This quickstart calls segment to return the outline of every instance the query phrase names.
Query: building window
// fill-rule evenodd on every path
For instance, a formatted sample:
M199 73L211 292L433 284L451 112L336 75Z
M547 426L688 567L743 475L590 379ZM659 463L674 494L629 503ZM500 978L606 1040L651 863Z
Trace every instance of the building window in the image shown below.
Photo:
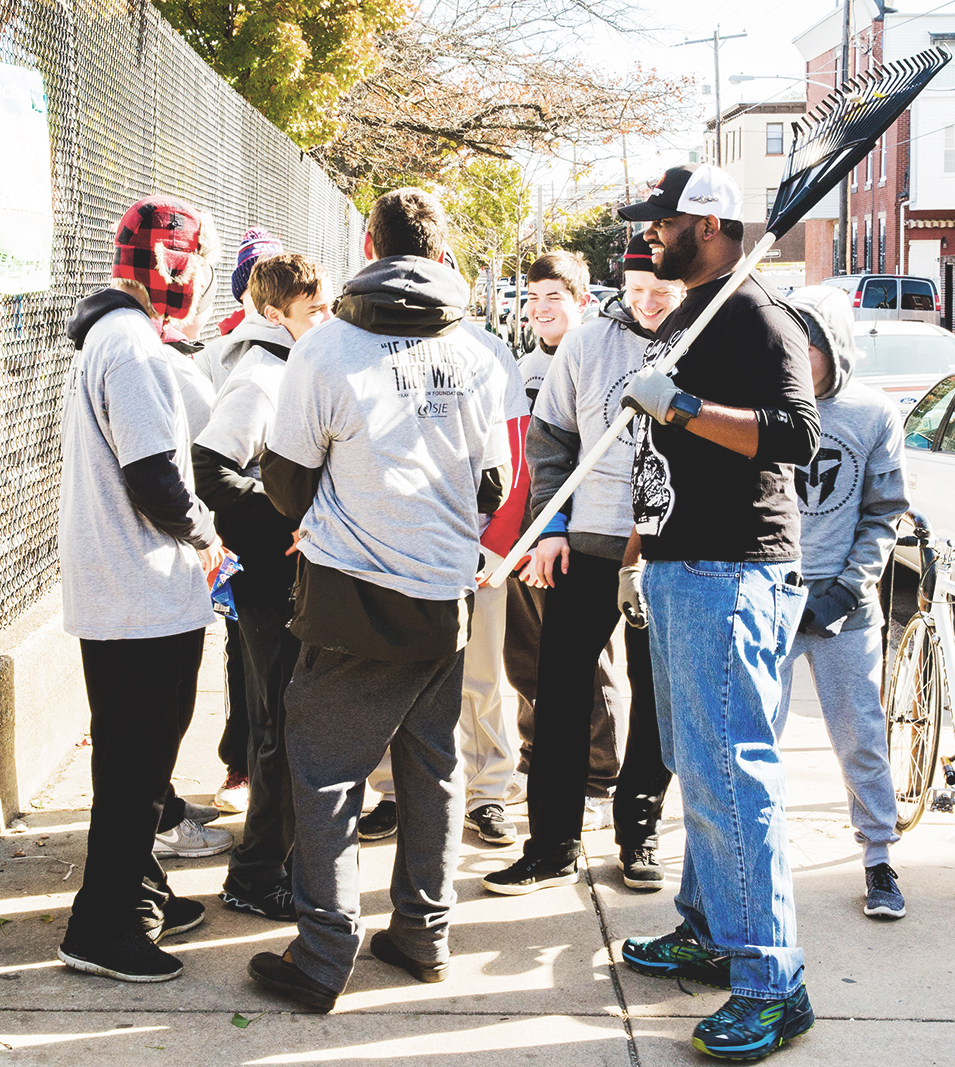
M949 126L945 128L945 142L943 171L947 174L955 173L955 126Z
M783 123L774 123L766 124L766 155L783 155Z
M878 239L878 273L885 273L886 269L886 220L885 216L879 216Z
M843 274L845 270L845 266L844 262L840 263L839 250L839 236L838 227L834 225L832 233L832 275L835 276Z
M867 272L872 272L872 220L868 216L864 221L864 270Z
M867 154L865 161L865 189L871 188L873 177L874 151Z
M885 184L887 177L887 138L884 134L881 139L880 156L880 166L879 181L880 185Z
M850 247L850 273L854 274L858 272L858 223L854 219L851 224Z
M853 167L850 173L850 186L852 191L858 190L858 177L859 165Z
M777 187L766 188L766 219L770 218L777 194Z

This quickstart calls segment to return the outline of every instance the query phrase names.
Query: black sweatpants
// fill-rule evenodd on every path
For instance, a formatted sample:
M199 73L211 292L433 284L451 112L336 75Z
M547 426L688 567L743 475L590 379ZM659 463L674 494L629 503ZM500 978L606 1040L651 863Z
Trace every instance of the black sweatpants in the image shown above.
M594 673L599 655L611 636L620 616L617 606L619 562L571 550L567 575L555 573L555 587L547 589L541 633L533 748L528 779L528 807L531 835L524 848L526 855L541 855L563 864L579 854L589 762ZM616 841L623 848L656 847L664 796L671 777L661 758L647 630L625 627L625 641L631 696L627 749L617 783L613 806Z
M193 717L205 629L149 639L106 641L80 640L80 645L91 716L92 765L91 769L93 796L83 885L74 899L69 931L72 936L96 936L105 932L116 933L136 925L142 915L161 907L169 893L165 873L152 851L156 833L177 825L183 817L183 801L174 795L171 780L181 741Z

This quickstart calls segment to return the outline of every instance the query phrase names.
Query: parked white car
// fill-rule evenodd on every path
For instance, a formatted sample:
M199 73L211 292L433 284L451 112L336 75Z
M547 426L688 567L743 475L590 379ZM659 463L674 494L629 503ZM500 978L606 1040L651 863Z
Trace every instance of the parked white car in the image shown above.
M869 386L880 389L899 404L904 418L923 395L942 375L955 371L955 335L940 327L920 322L861 321L854 323L853 334L858 350L855 376Z
M955 374L949 374L931 388L909 413L904 428L906 475L912 509L928 517L935 535L955 539ZM918 570L918 549L896 548L896 558L914 570ZM900 529L901 536L912 532L911 525L904 517Z

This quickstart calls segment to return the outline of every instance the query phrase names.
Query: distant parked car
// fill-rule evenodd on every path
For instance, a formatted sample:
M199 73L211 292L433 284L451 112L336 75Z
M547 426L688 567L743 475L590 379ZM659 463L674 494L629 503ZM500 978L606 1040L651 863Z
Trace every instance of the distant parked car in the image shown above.
M527 294L527 289L521 289L519 298L516 287L510 287L501 290L498 297L498 306L500 322L505 323L508 317L512 312L517 310L519 299L521 303L526 300Z
M927 516L936 536L955 538L955 374L949 374L931 388L910 412L905 422L904 433L907 483L913 509ZM911 568L918 571L918 550L898 547L895 558ZM899 532L904 535L912 532L911 524L904 517Z
M931 278L897 275L871 274L855 274L825 279L822 284L842 288L849 294L855 318L860 321L922 321L939 326L941 319L941 305L936 285Z
M919 322L860 322L854 324L854 340L861 354L857 357L856 377L873 387L880 389L900 405L904 417L941 375L955 371L955 336L941 327Z

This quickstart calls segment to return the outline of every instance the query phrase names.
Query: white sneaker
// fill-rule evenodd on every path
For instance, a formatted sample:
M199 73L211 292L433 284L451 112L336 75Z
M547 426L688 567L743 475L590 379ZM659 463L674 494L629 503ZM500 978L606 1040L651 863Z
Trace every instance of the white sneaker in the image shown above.
M201 825L189 819L183 819L178 825L165 832L156 835L153 850L154 855L161 857L198 858L219 854L233 848L233 835L227 830Z
M602 798L586 796L585 801L585 806L582 829L584 831L599 830L613 825L613 798Z
M247 810L249 802L249 777L234 771L229 771L226 779L217 791L213 802L216 808L229 813L241 813Z
M526 773L515 770L509 783L506 791L504 801L505 805L515 805L523 803L527 800L527 775Z

